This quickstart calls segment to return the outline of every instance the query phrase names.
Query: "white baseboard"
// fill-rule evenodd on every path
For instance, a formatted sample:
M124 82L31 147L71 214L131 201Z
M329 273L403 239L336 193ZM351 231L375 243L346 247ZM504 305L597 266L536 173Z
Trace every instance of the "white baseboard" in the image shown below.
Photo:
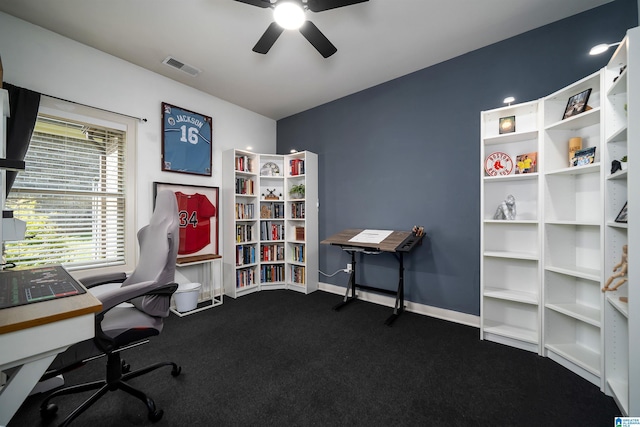
M473 315L426 305L405 300L405 310L411 312L461 324L478 328L480 327L480 317ZM357 290L358 299L363 301L370 302L390 307L394 307L395 302L395 298L388 296L362 290ZM318 289L327 292L335 294L344 295L347 290L345 287L338 286L331 284L319 282Z

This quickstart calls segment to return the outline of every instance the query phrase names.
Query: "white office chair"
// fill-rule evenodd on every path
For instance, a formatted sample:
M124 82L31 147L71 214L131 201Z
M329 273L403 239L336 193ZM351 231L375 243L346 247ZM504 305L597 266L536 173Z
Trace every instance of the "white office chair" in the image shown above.
M148 408L148 418L155 422L163 416L163 410L157 410L154 401L144 393L128 384L126 380L137 377L164 366L172 366L171 375L176 376L180 374L181 368L173 362L162 362L131 372L128 365L121 360L120 351L152 336L159 335L163 327L163 321L169 314L171 296L179 286L174 281L176 259L179 242L177 201L172 191L160 191L156 199L156 206L149 225L142 228L138 233L140 249L140 260L133 273L128 278L124 273L98 276L82 280L85 285L103 304L102 311L95 316L95 338L72 346L56 358L43 379L51 378L82 365L90 358L103 354L107 356L107 374L104 380L62 388L50 394L42 403L40 409L43 418L51 418L57 413L57 405L48 402L53 398L68 394L98 389L93 395L64 419L61 425L67 425L109 391L122 390L142 400Z

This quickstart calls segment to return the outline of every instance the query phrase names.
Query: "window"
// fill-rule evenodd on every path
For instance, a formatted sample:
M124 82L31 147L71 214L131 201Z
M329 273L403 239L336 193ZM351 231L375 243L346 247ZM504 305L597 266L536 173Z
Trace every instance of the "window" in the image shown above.
M6 262L22 266L32 266L46 264L63 264L71 270L133 264L130 259L135 235L128 235L133 228L128 226L133 209L132 198L126 196L135 189L133 174L128 174L129 164L134 162L132 137L135 133L135 121L120 116L43 97L36 124L25 160L27 170L19 172L6 202L6 208L14 211L14 216L27 222L26 240L6 243ZM66 110L59 109L62 102Z

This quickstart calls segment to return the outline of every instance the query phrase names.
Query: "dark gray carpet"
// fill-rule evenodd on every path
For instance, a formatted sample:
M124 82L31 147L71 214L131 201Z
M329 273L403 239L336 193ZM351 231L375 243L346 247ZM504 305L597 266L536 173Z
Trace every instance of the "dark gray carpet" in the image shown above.
M478 329L406 312L390 328L383 324L392 309L358 301L337 312L330 310L342 297L322 292L305 295L290 291L266 291L236 299L226 298L222 306L181 318L172 315L167 321L164 332L147 345L127 351L124 357L133 369L161 360L173 360L183 367L182 374L174 379L166 367L130 382L150 394L165 415L155 426L315 426L338 425L381 426L399 425L432 426L609 426L619 412L613 400L602 393L598 388L550 360L531 353L480 340ZM96 427L103 426L150 425L144 404L118 390L108 394L71 425ZM8 426L42 426L38 409L41 396L31 396ZM66 375L67 384L98 379L104 374L104 358ZM81 396L65 396L56 400L60 410L52 425L88 397L86 393Z

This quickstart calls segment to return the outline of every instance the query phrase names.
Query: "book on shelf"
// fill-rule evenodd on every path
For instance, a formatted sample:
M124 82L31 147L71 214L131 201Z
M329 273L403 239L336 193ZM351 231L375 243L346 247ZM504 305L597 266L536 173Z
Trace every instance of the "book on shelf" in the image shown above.
M253 169L254 159L247 156L236 156L235 159L235 170L241 172L253 172L254 168Z
M252 232L252 226L247 224L239 224L237 225L236 226L236 242L239 243L248 242L253 240Z
M302 159L291 159L290 162L290 175L292 176L303 175L305 172L304 160Z
M261 283L267 283L280 282L284 281L284 272L285 272L283 264L274 264L270 265L265 265L261 266Z
M292 265L290 270L292 282L298 284L305 284L305 267L301 266Z
M254 204L250 203L249 204L239 203L235 203L235 212L236 220L249 219L254 219Z
M252 179L241 177L237 177L235 180L235 190L236 194L250 195L254 195L254 182Z
M281 222L269 221L261 221L260 228L260 240L265 241L280 240L284 240L284 226Z
M249 269L244 269L236 271L236 287L241 288L254 285L255 283L255 273L253 268L247 268Z
M236 249L236 266L240 267L244 265L250 264L254 264L256 262L255 247L251 245L249 246L242 245L238 245Z
M295 202L291 204L291 218L296 219L304 219L305 217L305 202Z
M280 261L284 261L284 246L280 244L272 244L270 245L263 245L261 252L261 261L265 262Z
M271 203L273 202L266 203L262 202L260 210L260 217L263 219L284 219L284 207L282 203Z
M297 244L293 246L293 252L292 250L293 260L295 262L299 262L304 263L305 261L305 245L299 244Z

